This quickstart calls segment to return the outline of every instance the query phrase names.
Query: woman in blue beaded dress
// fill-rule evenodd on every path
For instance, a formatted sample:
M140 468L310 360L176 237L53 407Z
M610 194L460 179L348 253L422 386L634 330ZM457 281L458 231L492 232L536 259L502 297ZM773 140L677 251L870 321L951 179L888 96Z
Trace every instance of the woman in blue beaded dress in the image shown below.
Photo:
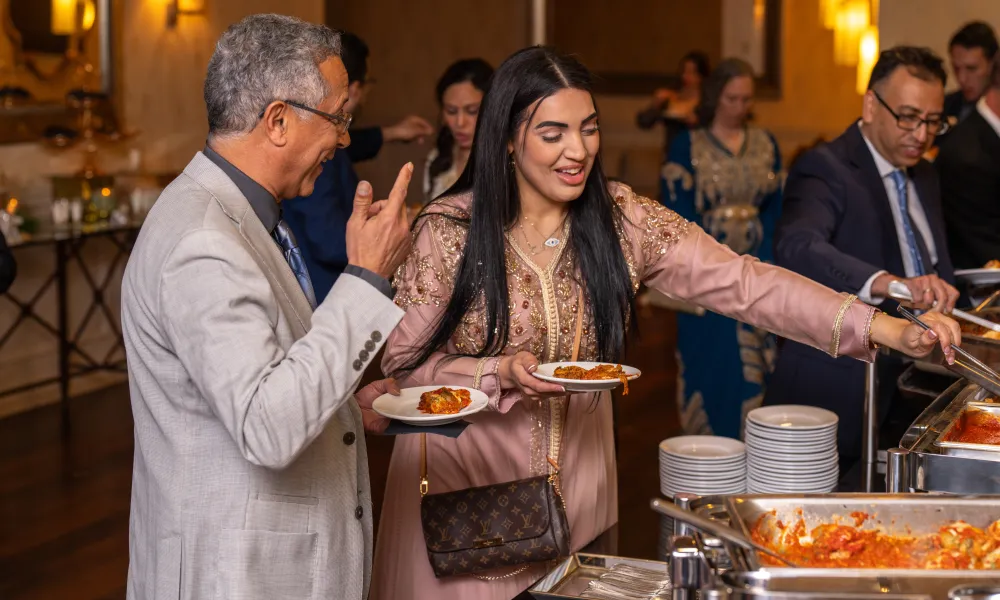
M749 125L754 93L753 71L749 64L736 58L722 61L706 80L697 112L701 128L681 133L673 142L661 176L661 202L704 229L739 254L749 254L771 263L773 231L781 210L781 157L771 133ZM746 413L761 404L766 380L773 369L776 351L774 337L764 331L708 311L702 316L678 313L678 401L681 423L686 433L741 437Z

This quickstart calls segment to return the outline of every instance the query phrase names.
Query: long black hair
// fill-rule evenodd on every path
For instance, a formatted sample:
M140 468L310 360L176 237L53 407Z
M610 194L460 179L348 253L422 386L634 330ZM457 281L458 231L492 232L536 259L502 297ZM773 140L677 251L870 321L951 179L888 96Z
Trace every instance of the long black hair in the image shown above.
M448 67L437 83L436 90L436 96L439 106L443 106L443 98L447 89L453 85L468 82L476 89L485 94L488 89L490 78L493 73L493 68L488 62L479 58L459 60ZM449 127L442 124L439 130L436 142L437 155L428 168L431 180L447 170L453 165L453 155L454 137Z
M508 343L510 299L505 260L506 235L520 216L520 197L507 144L516 139L521 126L529 122L543 100L564 89L592 90L592 75L578 60L543 47L531 47L513 54L497 70L482 103L468 164L458 182L440 199L428 204L414 223L416 229L427 216L438 215L459 222L467 228L465 244L455 277L453 293L443 314L414 349L397 373L413 370L446 345L469 311L481 301L486 309L486 339L482 349L464 356L484 357L500 355ZM624 352L626 334L636 300L618 229L625 217L610 193L599 152L580 197L569 203L569 249L577 256L578 270L591 309L596 335L599 361L617 361ZM471 212L468 217L456 216L446 209L447 196L472 190Z

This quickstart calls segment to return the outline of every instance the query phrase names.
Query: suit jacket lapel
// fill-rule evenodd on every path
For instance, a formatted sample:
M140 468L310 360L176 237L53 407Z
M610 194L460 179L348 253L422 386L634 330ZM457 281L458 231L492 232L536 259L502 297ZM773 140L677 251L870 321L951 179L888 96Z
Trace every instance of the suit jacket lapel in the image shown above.
M931 178L926 170L914 168L909 170L912 179L929 227L939 258L946 247L945 234L943 230L943 216L938 214L937 209L939 202L940 190L931 185ZM926 242L920 234L919 229L914 228L920 252L925 264L929 266L928 273L937 269L938 264L933 262Z
M878 213L882 232L883 252L888 261L886 268L892 272L894 264L902 271L903 263L897 232L889 201L882 178L878 171L875 161L865 141L857 124L852 124L846 133L850 144L850 160L855 170L857 177L868 191Z
M280 304L288 307L296 339L305 334L310 329L312 309L294 274L284 258L280 248L266 230L247 200L228 176L200 151L185 169L185 173L198 181L211 192L224 211L237 225L242 236L251 248L254 258L267 277Z

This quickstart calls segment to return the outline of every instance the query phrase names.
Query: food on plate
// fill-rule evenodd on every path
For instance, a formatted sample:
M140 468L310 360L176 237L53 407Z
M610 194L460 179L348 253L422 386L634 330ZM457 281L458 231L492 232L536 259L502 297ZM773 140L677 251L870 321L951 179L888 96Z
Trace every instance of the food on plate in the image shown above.
M1000 418L986 411L975 409L967 409L961 415L952 428L942 441L977 444L1000 445Z
M772 512L761 517L750 532L754 540L800 566L816 568L931 569L952 569L975 570L1000 568L1000 520L993 522L984 531L963 521L953 521L942 526L936 532L919 536L909 535L891 535L876 527L862 528L869 516L859 513L853 514L853 524L823 523L808 531L802 517L786 524L775 518ZM784 566L778 561L761 553L760 561L772 566Z
M422 393L417 407L420 412L439 415L446 414L456 414L471 404L471 395L468 389L455 389L442 387L435 390Z
M559 367L554 370L554 377L558 378L574 380L606 380L617 379L621 381L623 385L623 395L628 395L628 378L621 365L601 364L589 369L585 369L578 366L569 366Z
M1000 260L994 259L986 263L987 264L983 267L986 269L1000 269Z

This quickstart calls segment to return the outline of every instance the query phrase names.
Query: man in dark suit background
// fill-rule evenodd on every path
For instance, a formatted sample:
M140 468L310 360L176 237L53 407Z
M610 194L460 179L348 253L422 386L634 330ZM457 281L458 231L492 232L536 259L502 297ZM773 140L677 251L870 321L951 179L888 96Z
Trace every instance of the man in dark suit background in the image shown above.
M864 301L894 311L886 300L890 283L904 284L919 304L950 310L958 298L943 229L937 173L922 157L936 134L948 128L942 116L946 75L941 60L926 48L899 47L883 51L872 72L860 122L852 123L840 137L805 154L789 172L784 194L784 209L775 234L775 262L841 292L856 294ZM804 345L786 341L781 349L776 370L768 384L764 404L806 404L831 409L840 416L839 441L842 457L853 458L860 455L865 365L845 357L835 358ZM881 409L888 411L901 364L879 358Z
M16 263L11 250L7 244L3 234L0 232L0 293L5 293L10 287L16 275Z
M949 41L949 53L952 68L959 86L957 90L946 95L944 105L944 114L946 118L953 118L958 122L963 121L974 112L976 104L988 88L994 62L998 49L998 42L992 27L985 22L975 21L964 25Z
M353 165L376 157L385 143L421 141L433 133L433 128L425 119L411 114L394 125L385 127L372 127L350 130L349 147L335 152L332 158L324 164L310 196L282 201L282 215L294 234L310 275L317 302L323 300L347 265L347 254L345 236L347 221L353 211L353 201L359 180ZM341 37L342 45L342 59L348 75L348 100L344 107L344 112L353 113L363 105L374 80L369 75L369 48L362 39L352 33L343 33Z
M941 178L943 212L947 228L949 252L957 268L980 268L992 259L1000 259L1000 63L994 63L991 85L970 116L956 127L941 143L939 153L935 163Z

